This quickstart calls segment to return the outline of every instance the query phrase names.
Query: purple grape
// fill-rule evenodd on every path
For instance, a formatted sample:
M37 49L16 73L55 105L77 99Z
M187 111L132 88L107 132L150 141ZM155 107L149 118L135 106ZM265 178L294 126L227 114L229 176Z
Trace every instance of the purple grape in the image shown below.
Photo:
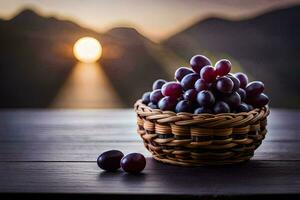
M146 164L146 160L144 156L142 154L138 153L130 153L122 158L121 162L121 166L124 171L128 173L138 173L142 171L145 168Z
M243 89L247 86L248 82L248 78L246 74L242 73L237 73L233 75L240 81L240 88L244 88Z
M161 98L162 99L164 97L161 91L161 89L157 89L157 90L152 91L150 95L150 101L155 104L157 104Z
M195 108L194 114L199 114L208 113L212 113L212 110L208 108L204 107L200 107L196 109Z
M260 94L264 91L264 84L260 81L254 81L252 82L251 82L247 85L245 90L247 95L247 96L251 97L252 96L256 96Z
M222 100L228 104L231 108L238 108L236 107L240 106L241 102L241 98L237 92L234 92L228 96L223 97Z
M239 79L235 78L237 77L231 76L226 76L232 80L234 85L232 91L237 91L240 87L240 83Z
M120 168L120 161L124 155L121 151L115 150L111 150L109 151L104 152L98 157L97 162L98 166L102 169L108 171L114 171Z
M210 83L211 83L216 79L217 75L215 69L211 66L206 66L202 68L200 72L200 75L202 79L204 79L205 82Z
M216 72L219 76L223 76L229 73L231 69L231 65L232 66L230 61L226 59L221 59L223 60L220 60L215 64Z
M191 102L186 100L181 100L183 101L178 102L175 108L175 112L177 113L182 112L192 112L193 108L193 106Z
M186 91L183 96L185 100L187 100L191 102L196 102L198 92L194 89L190 89Z
M233 81L230 78L226 77L222 77L218 78L218 79L216 83L216 89L221 92L224 93L231 93L234 86L234 85Z
M162 94L165 96L170 96L175 98L179 98L182 94L183 93L183 89L180 83L174 82L169 82L165 84L162 87Z
M176 98L168 96L163 98L158 102L158 105L159 109L163 110L164 111L166 110L173 111L175 107L177 102Z
M258 95L253 97L248 98L247 96L247 102L253 106L255 108L260 108L268 104L269 103L269 99L268 96L263 93L262 93Z
M190 65L194 71L194 72L199 74L201 70L204 66L211 65L211 61L206 57L202 55L197 55L193 56L190 60Z
M192 69L185 67L182 67L178 68L175 72L175 79L180 82L182 79L182 78L188 74L194 73Z
M151 102L149 104L148 102L148 107L150 107L152 109L158 109L158 106L155 104Z
M207 84L203 79L199 79L195 82L194 87L198 92L199 92L203 90L208 90L209 88L209 84Z
M213 105L215 101L215 98L211 91L206 90L202 90L204 91L199 92L197 96L197 101L199 105L205 107L209 107Z
M246 93L244 89L240 88L237 90L237 92L240 96L242 101L244 101L246 98Z
M150 96L151 92L145 92L142 97L142 103L146 105L150 102Z
M200 74L193 73L192 74L188 74L184 77L183 78L180 83L182 86L184 90L186 90L194 88L195 82L200 78L199 75Z
M230 108L228 104L227 103L222 101L219 101L214 105L213 110L215 114L222 113L228 113L230 112Z
M236 109L237 112L249 112L250 110L249 111L249 106L245 103L241 103Z
M159 80L156 80L153 84L152 89L154 90L159 89L163 88L162 87L166 82L166 81L162 79L157 79Z

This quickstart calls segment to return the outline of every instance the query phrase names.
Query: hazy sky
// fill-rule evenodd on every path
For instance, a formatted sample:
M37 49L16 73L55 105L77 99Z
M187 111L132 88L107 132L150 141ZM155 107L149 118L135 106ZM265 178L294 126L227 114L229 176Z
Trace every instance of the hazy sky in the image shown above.
M285 7L296 4L300 4L300 0L210 0L0 0L0 17L8 19L13 16L24 7L33 7L39 11L42 15L54 15L60 18L73 20L86 27L102 32L116 26L123 25L132 26L136 28L146 36L154 40L160 40L167 37L173 33L189 25L198 20L211 15L217 15L224 16L228 18L243 18L255 15L266 10L282 7Z

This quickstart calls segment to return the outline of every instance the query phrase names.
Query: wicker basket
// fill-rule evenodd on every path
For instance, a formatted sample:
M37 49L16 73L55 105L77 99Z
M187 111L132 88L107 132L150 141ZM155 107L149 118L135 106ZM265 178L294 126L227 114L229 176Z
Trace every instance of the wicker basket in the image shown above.
M269 113L269 107L264 107L259 109L255 109L247 113L227 113L214 115L210 114L175 113L170 111L162 111L158 109L152 109L142 103L139 99L135 104L135 110L137 114L137 123L138 127L137 131L143 140L145 146L152 154L155 159L162 162L176 165L187 166L218 165L232 164L246 161L250 159L254 154L255 149L259 147L267 132L266 128L267 122L267 117Z

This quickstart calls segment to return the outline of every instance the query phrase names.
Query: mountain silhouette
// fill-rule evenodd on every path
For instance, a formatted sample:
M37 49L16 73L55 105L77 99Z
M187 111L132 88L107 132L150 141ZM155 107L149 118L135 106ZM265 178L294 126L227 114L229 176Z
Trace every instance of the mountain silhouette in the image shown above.
M99 33L70 21L62 20L52 17L46 17L39 15L36 11L29 9L24 10L10 20L0 20L0 88L1 94L0 107L48 107L67 80L77 62L73 55L72 49L75 42L80 38L86 36L93 36L101 42L103 49L103 54L100 60L99 64L113 89L121 99L123 105L130 107L141 96L143 92L151 90L152 83L156 78L172 79L176 68L183 65L187 67L189 58L195 54L207 54L213 58L228 57L241 66L243 71L247 72L253 79L264 81L267 89L267 93L271 98L271 105L278 107L299 107L300 96L298 89L300 85L299 76L299 64L298 57L300 50L300 25L300 6L270 12L253 18L233 21L214 17L203 20L180 32L159 44L151 41L133 28L123 27L114 28L104 33Z
M206 51L214 55L218 55L222 57L227 56L236 59L243 68L245 72L249 73L253 78L264 81L267 89L267 92L271 98L271 105L283 107L299 107L300 95L298 91L300 87L300 82L299 78L300 74L299 62L300 44L300 6L288 8L273 11L250 19L238 20L227 20L215 17L202 20L188 28L174 35L163 42L168 47L184 58L189 59L192 55Z
M151 90L153 81L160 78L162 78L169 80L173 78L174 68L170 70L170 67L178 65L181 60L177 58L163 62L160 55L166 55L168 51L159 45L146 38L133 28L119 27L110 30L103 34L101 41L104 47L103 51L107 54L100 59L101 64L111 82L127 105L130 106L140 97L143 92ZM173 63L174 59L176 63Z
M119 28L111 30L103 34L94 31L80 26L73 22L57 19L53 17L42 17L33 10L27 9L8 21L0 20L0 51L1 55L0 64L0 88L1 92L0 107L45 107L49 106L59 90L65 82L71 71L77 62L73 56L72 49L75 42L80 38L84 36L91 36L97 38L101 43L103 47L103 55L100 62L107 77L122 100L124 105L131 107L136 99L140 98L143 91L150 90L153 80L157 78L170 78L165 69L148 51L148 44L153 43L133 29L127 28Z

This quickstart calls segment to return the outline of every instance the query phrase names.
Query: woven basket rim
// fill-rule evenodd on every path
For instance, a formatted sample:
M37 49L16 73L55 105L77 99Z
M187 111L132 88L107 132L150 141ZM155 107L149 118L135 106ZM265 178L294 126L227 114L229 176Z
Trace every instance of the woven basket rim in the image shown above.
M163 111L159 109L153 109L148 106L144 104L143 104L141 99L138 99L134 105L135 111L136 111L138 106L141 106L147 108L147 110L154 112L158 112L162 113L178 115L184 115L201 116L210 117L221 116L228 115L237 116L244 115L246 113L256 113L260 111L262 109L268 110L269 113L269 106L264 106L260 108L256 108L248 112L232 113L228 113L212 114L208 113L200 114L196 114L187 112L183 112L177 113L173 111Z
M268 105L260 108L256 108L248 112L234 113L207 114L196 114L184 112L176 113L172 111L163 111L159 109L153 109L142 103L142 99L138 99L134 105L135 112L140 116L148 120L153 121L160 124L169 123L173 123L176 125L182 125L180 126L189 125L198 125L209 128L210 127L238 127L242 125L254 124L256 122L265 118L269 115L270 111Z

